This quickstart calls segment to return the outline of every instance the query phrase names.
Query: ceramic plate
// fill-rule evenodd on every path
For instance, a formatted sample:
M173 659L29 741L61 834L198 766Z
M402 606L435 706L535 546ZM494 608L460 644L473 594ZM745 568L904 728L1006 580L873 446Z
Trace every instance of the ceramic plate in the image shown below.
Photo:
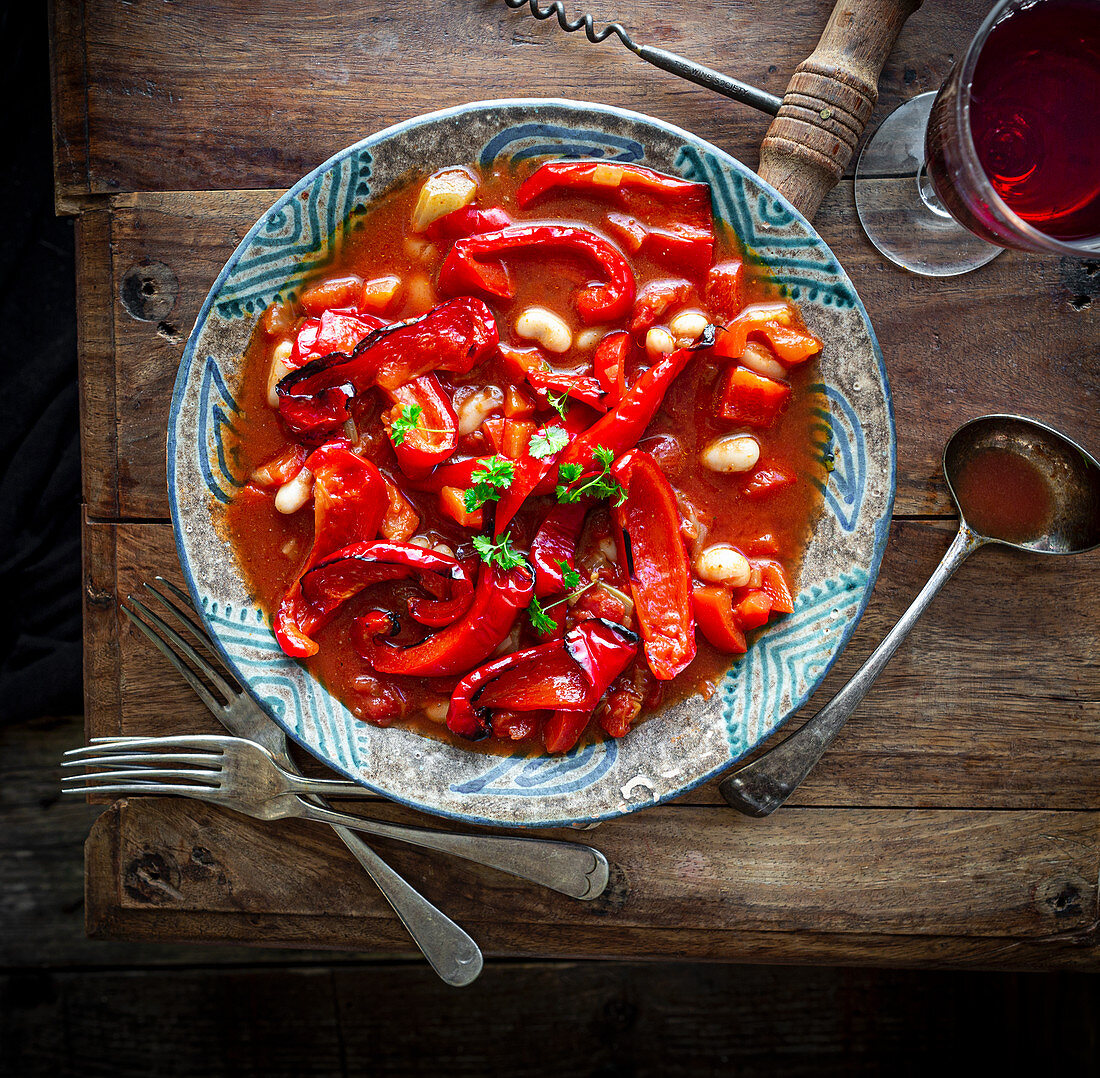
M845 644L869 600L886 540L895 483L895 435L887 378L873 330L851 282L831 252L804 218L744 165L688 132L632 112L578 102L524 99L476 103L400 123L337 154L297 183L252 228L217 278L187 344L176 381L168 430L168 485L179 558L194 599L225 657L267 712L301 745L335 769L393 800L450 818L503 825L548 826L612 818L668 800L724 770L773 732L809 697ZM469 160L482 165L575 156L638 163L711 185L714 214L765 260L825 346L820 363L824 400L816 431L819 452L832 458L820 521L806 552L795 611L773 625L734 666L711 699L693 698L644 723L624 739L583 746L563 756L489 756L447 745L399 728L380 729L359 721L282 652L217 529L218 520L242 480L232 449L242 356L259 313L273 301L294 295L311 275L331 262L341 223L411 176Z

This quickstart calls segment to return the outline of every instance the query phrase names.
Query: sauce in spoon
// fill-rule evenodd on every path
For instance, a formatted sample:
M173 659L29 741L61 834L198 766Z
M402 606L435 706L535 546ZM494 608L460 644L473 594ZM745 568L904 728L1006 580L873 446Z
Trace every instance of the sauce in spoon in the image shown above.
M1015 543L1028 542L1044 534L1050 528L1054 501L1048 480L1035 464L1017 452L995 447L988 447L977 451L963 463L955 480L956 495L969 525L983 535Z

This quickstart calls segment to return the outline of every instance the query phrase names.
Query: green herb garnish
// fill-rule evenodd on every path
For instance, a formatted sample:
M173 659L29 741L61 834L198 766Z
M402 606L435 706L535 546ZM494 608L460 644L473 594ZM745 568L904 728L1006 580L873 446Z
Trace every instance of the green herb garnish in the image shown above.
M524 558L515 548L512 544L510 536L504 534L495 541L486 536L476 536L473 540L473 544L479 555L486 564L493 565L505 571L512 569L524 564Z
M564 449L568 443L568 434L563 428L555 426L544 428L532 436L529 442L528 452L532 458L541 459L554 455Z
M514 463L500 456L494 456L481 466L473 471L471 478L473 485L464 492L464 505L466 512L473 513L489 501L499 501L502 492L509 488L514 478Z
M408 434L418 426L422 413L422 407L418 405L404 405L390 423L390 438L395 447L403 444Z
M559 415L564 420L566 416L566 411L568 403L568 393L564 391L556 393L548 389L546 392L548 403Z
M622 505L626 499L626 492L619 482L610 478L610 468L614 461L613 451L602 445L597 445L593 451L593 455L602 468L601 472L580 485L576 485L582 477L583 467L578 464L564 464L559 467L559 482L556 488L557 501L564 503L578 502L585 495L599 499L611 499L616 507Z

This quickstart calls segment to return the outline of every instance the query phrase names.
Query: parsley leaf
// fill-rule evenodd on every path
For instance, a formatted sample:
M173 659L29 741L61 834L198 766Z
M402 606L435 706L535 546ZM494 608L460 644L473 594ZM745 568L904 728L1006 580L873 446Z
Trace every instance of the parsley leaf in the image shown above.
M390 437L395 447L403 444L408 434L418 426L422 413L422 407L418 405L404 405L392 420L390 428Z
M560 393L555 393L548 389L546 393L548 402L552 408L556 411L563 420L565 420L568 400L568 394L565 390Z
M562 571L564 587L569 591L579 586L581 577L578 571L570 568L564 560L559 560L557 563Z
M548 614L539 601L537 597L533 597L526 610L532 627L537 634L544 635L554 631L557 626L556 620Z
M524 559L512 544L510 536L504 535L495 541L486 536L476 536L473 540L473 544L482 560L487 564L496 566L501 569L506 571L524 564Z
M581 479L583 468L580 464L564 464L559 467L559 483L556 488L556 498L560 503L576 503L584 496L613 500L614 506L620 506L626 501L626 492L619 482L610 477L610 469L614 461L614 452L604 445L596 445L593 450L593 456L602 467L602 471L578 486L574 485Z
M499 456L495 456L473 471L471 478L473 485L464 492L464 506L467 513L473 513L489 501L499 501L502 491L509 488L514 479L514 465L511 461Z
M530 438L528 449L530 456L537 459L544 459L561 451L568 443L568 434L562 427L555 426L544 428Z

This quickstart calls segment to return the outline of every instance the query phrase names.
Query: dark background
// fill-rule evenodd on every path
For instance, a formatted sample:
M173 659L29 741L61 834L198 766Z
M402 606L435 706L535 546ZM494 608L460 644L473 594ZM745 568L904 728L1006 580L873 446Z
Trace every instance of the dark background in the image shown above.
M0 334L0 771L0 1075L163 1075L206 1076L571 1074L604 1076L712 1074L855 1075L952 1073L962 1066L980 1073L1071 1070L1084 1075L1100 1073L1100 979L1089 975L956 973L675 964L490 961L479 983L463 992L444 988L421 961L371 961L371 955L92 942L83 937L81 843L98 808L59 800L57 756L83 739L80 686L80 502L73 224L53 213L47 37L44 9L0 13L4 208Z

